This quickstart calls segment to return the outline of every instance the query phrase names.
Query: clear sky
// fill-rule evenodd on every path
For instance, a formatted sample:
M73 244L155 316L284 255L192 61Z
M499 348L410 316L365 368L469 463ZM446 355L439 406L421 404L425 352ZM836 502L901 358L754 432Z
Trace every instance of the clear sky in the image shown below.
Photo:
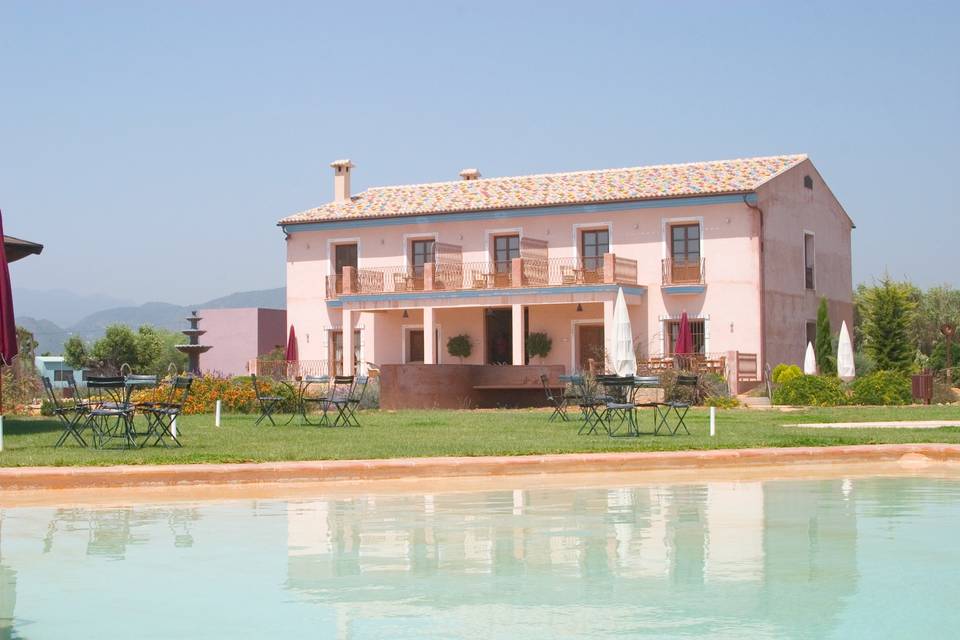
M234 291L279 286L284 282L284 242L275 220L332 198L331 160L347 156L355 162L354 191L377 185L455 179L460 169L474 165L490 176L808 152L857 225L854 235L854 282L889 272L926 285L959 281L960 195L957 160L960 139L960 3L582 2L258 2L53 2L3 0L0 4L0 201L7 233L43 242L45 252L11 267L17 286L106 293L139 301L158 300L187 304Z

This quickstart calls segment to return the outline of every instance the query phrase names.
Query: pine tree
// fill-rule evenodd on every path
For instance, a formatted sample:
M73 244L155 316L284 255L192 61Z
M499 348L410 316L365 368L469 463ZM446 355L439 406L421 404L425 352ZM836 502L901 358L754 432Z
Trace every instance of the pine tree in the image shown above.
M865 290L862 303L862 331L865 350L873 359L878 370L909 372L913 360L914 350L909 338L909 330L915 306L904 287L886 277L878 285Z
M821 298L817 316L815 346L814 344L815 355L819 372L823 375L836 375L836 362L833 350L832 332L828 312L827 302L826 298Z

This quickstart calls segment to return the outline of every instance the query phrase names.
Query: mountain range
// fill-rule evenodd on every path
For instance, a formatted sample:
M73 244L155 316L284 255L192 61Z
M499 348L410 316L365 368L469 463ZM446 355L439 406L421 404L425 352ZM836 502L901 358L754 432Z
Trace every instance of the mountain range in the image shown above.
M145 325L177 331L187 328L185 319L193 310L213 308L240 308L245 307L286 308L285 287L272 289L238 292L196 304L182 305L160 302L148 302L140 305L102 295L87 296L63 290L43 291L17 288L14 292L17 324L33 332L39 344L37 353L61 354L65 341L72 335L77 335L89 342L102 336L106 327L112 324L125 324L134 328Z

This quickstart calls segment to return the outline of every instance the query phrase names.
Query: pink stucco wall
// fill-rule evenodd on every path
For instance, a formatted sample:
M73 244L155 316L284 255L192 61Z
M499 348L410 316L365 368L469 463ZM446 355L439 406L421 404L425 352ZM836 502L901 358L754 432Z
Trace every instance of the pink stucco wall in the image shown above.
M201 356L200 361L202 371L219 373L231 376L246 374L248 361L271 351L278 345L286 345L286 314L285 310L249 308L236 308L232 309L206 309L198 312L203 319L198 326L207 332L199 339L204 344L212 345L212 349Z
M629 300L636 341L642 355L659 355L665 351L664 320L679 317L682 312L705 321L706 351L716 354L734 350L767 355L767 362L795 361L796 338L805 328L798 318L815 317L816 296L827 295L836 321L851 318L850 228L845 215L808 161L771 181L757 193L765 215L763 228L757 211L743 202L522 217L508 215L495 219L465 221L438 215L426 223L293 232L287 242L288 318L301 336L301 358L329 359L328 330L341 328L344 311L326 304L325 277L333 272L332 247L338 243L358 243L359 268L396 267L407 264L410 240L422 236L462 246L464 262L489 261L492 235L511 231L547 242L550 258L574 257L578 251L578 232L584 228L609 228L612 253L638 261L638 283L648 288L646 294ZM363 310L350 311L351 322L363 332L364 359L382 364L403 362L403 326L422 324L422 305L434 305L435 320L440 326L439 362L451 362L444 345L448 337L464 331L477 338L477 347L468 362L482 362L483 307L521 304L530 307L530 331L545 330L554 338L554 351L546 361L570 367L572 356L570 337L576 299L531 294L499 299L492 293L490 299L420 301L406 304L409 318L402 319L402 303L365 301ZM671 295L661 288L661 260L669 256L668 226L680 222L698 223L701 228L701 255L705 259L706 289L701 292ZM817 233L818 295L803 292L802 231L806 226ZM817 180L812 197L796 190L806 172ZM596 299L583 299L597 320L604 319L603 304ZM765 278L761 278L761 229L764 234Z
M820 298L826 297L833 331L839 332L841 321L845 321L852 332L853 324L852 287L851 221L811 162L807 160L758 189L758 206L763 213L764 243L764 316L766 339L765 360L771 367L781 362L802 364L806 343L806 322L815 321ZM814 233L815 263L815 290L806 290L804 274L804 232ZM804 176L811 176L814 189L804 188Z

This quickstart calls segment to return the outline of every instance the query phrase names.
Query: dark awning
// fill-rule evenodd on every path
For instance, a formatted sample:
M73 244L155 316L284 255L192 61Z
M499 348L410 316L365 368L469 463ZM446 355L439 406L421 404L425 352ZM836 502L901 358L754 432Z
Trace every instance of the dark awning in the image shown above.
M10 263L16 261L29 255L40 254L43 249L43 245L25 240L6 235L4 235L4 242L7 262Z

